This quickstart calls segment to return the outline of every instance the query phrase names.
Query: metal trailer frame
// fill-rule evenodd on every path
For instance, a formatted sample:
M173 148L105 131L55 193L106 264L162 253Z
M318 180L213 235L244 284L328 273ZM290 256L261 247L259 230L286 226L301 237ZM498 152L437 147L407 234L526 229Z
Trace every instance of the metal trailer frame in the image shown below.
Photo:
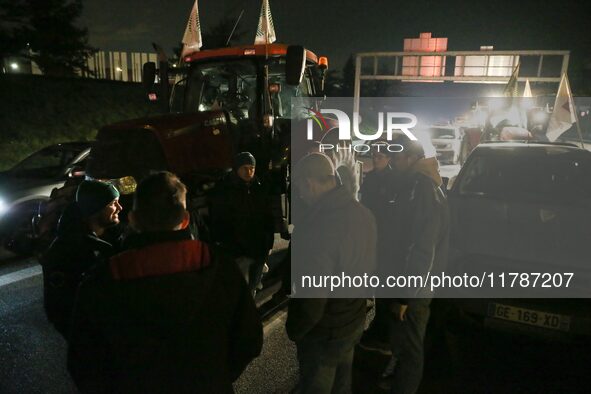
M359 112L359 101L361 93L361 80L383 80L419 82L423 81L434 82L441 82L445 81L469 83L507 83L511 76L454 76L456 67L466 68L470 67L487 68L491 57L496 56L513 56L520 59L524 57L538 57L538 63L537 72L533 75L524 75L521 70L517 80L522 82L527 79L531 82L559 83L563 74L567 72L570 58L570 51L564 50L480 50L476 51L454 51L432 52L366 52L356 54L355 65L354 100L354 111ZM402 75L402 64L405 57L416 57L418 61L416 66L418 75L421 69L421 61L423 57L441 57L444 74L452 70L452 75L430 76L408 76ZM562 57L562 64L560 74L553 76L542 76L545 56ZM461 56L477 56L486 58L486 65L470 66L456 66L457 60ZM394 72L390 74L380 74L378 71L380 60L394 62ZM362 61L368 58L373 58L373 68L371 74L362 74ZM447 58L453 58L453 67L447 67ZM518 64L514 64L510 67L514 68Z

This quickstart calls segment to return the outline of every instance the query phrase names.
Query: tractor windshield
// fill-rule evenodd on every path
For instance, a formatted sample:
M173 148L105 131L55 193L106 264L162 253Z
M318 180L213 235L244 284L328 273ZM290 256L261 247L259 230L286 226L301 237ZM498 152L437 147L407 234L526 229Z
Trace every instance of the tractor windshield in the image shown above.
M310 97L314 95L314 84L312 80L312 70L307 70L301 84L297 86L290 86L285 81L285 58L279 57L267 59L254 58L227 59L210 61L192 64L186 75L179 76L175 84L171 100L172 110L176 112L199 112L213 110L224 110L228 112L233 123L239 123L240 121L259 118L262 112L263 104L265 108L271 109L276 118L291 118L291 97ZM264 87L265 64L268 64L268 78L269 86L274 85L273 93L263 95Z

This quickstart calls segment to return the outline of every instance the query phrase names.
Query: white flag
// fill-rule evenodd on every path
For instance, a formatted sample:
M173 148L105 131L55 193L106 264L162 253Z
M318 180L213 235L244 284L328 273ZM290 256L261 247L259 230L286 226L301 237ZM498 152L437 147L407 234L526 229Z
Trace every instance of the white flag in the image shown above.
M181 58L193 52L197 51L201 48L202 44L202 39L201 35L197 0L195 2L191 11L184 35L182 40L183 48L181 54Z
M533 97L532 92L530 86L529 79L526 79L525 89L524 90L523 97L526 98L531 98Z
M270 44L276 41L276 38L273 21L269 4L268 0L263 0L259 21L255 38L255 44Z
M554 141L565 131L572 127L572 124L576 122L576 117L574 103L567 76L563 74L556 97L553 110L549 122L546 134L549 141Z

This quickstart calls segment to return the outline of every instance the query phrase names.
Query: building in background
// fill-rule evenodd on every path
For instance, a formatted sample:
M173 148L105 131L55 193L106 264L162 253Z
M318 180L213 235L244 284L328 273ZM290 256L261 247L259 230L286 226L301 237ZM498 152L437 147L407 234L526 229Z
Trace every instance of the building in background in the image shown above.
M92 56L88 58L86 64L90 71L80 71L78 75L89 78L102 79L127 82L141 82L143 64L147 62L158 62L157 53L133 52L105 51L99 51ZM5 59L2 71L9 74L23 74L44 75L35 63L26 58L22 57L12 57Z
M158 62L156 53L129 52L100 51L87 59L87 66L91 73L85 72L80 73L83 76L92 78L131 82L141 82L142 70L143 64L147 62Z
M403 56L402 76L438 77L445 75L445 68L446 56ZM420 33L419 38L404 38L404 52L443 52L447 51L448 38L433 38L429 31L424 33ZM424 80L421 82L430 82Z
M520 60L520 55L490 55L485 52L494 50L493 46L481 46L480 49L483 53L482 57L477 55L465 56L457 56L455 63L454 76L479 77L485 76L496 77L510 77Z

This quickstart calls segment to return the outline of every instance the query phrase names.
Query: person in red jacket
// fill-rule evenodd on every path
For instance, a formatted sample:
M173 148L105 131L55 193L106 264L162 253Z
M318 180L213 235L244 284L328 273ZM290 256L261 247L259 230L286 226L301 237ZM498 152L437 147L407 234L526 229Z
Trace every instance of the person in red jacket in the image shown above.
M232 383L239 377L251 360L258 356L262 347L263 334L261 321L245 281L234 263L218 260L207 245L193 238L188 230L189 214L186 210L186 188L176 176L165 171L148 177L137 188L133 209L129 216L130 224L139 232L126 240L127 249L109 260L109 275L90 279L81 285L74 309L68 353L68 369L81 393L233 393Z

